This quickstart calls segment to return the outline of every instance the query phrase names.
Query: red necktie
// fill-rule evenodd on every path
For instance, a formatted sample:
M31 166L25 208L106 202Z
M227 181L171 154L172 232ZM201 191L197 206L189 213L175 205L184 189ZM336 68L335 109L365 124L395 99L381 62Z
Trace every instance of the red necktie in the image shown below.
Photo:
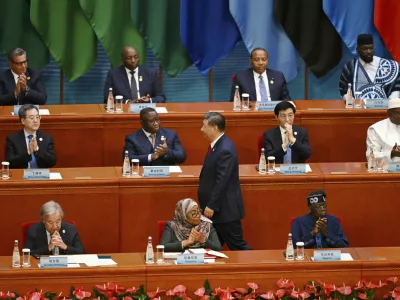
M209 154L211 151L211 145L209 145L207 154Z

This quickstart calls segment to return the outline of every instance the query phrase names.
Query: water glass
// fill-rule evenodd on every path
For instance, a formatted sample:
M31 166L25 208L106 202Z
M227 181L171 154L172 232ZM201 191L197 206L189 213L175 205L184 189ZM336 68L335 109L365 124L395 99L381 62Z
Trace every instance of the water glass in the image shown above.
M122 113L123 111L123 97L119 95L115 97L116 105L116 112L118 113Z
M249 94L245 93L243 93L242 96L242 110L249 110Z
M361 92L355 92L354 104L354 108L361 108L362 106L363 101Z
M23 258L23 262L22 266L24 267L28 267L32 266L30 264L30 250L31 249L25 248L23 249L22 250Z
M139 176L139 159L132 159L131 162L132 162L131 165L131 176Z
M384 171L385 159L381 157L379 158L375 157L375 172L380 173L382 173Z
M164 262L164 247L165 249L164 245L157 245L156 248L156 260L157 264L163 264Z
M297 253L296 260L304 260L305 255L304 252L304 242L298 242L296 243Z
M2 179L5 180L6 180L10 178L9 167L10 163L9 162L3 161L2 164Z
M270 174L275 174L275 157L273 156L268 156L267 160L268 162L267 173Z

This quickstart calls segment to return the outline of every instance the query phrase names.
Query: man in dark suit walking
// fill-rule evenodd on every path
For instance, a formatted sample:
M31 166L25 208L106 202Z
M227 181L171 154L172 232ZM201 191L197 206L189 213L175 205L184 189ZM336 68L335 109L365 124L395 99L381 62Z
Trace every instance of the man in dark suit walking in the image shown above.
M62 221L64 213L60 205L53 201L49 201L42 206L40 214L42 221L34 224L30 227L28 229L26 233L26 239L24 242L24 248L30 249L31 254L45 255L54 254L55 252L55 248L58 248L60 254L85 254L85 250L80 240L80 238L75 225Z
M274 111L276 118L278 121L279 126L264 132L263 137L263 148L264 146L266 156L274 156L276 164L304 163L311 155L311 149L309 145L309 139L307 129L294 125L293 125L296 109L294 105L289 101L282 101L275 106Z
M255 48L251 53L251 58L250 63L252 68L242 71L241 71L234 75L233 82L231 90L230 101L233 101L236 86L238 86L240 95L243 93L249 94L249 99L252 101L259 101L290 100L289 92L287 88L285 76L281 72L267 68L268 62L268 54L266 50L262 48Z
M222 245L226 242L230 250L251 250L243 238L241 220L244 216L244 208L239 178L239 164L236 149L233 143L225 134L225 118L220 114L216 112L210 112L205 114L201 130L204 136L211 144L200 174L198 192L198 199L206 217L211 218Z
M20 48L16 48L11 50L8 57L10 68L0 73L0 105L11 105L34 104L45 105L47 98L46 90L42 80L41 72L28 68L28 63L26 51Z
M140 122L143 128L133 133L126 136L123 154L123 160L125 155L125 151L128 151L129 160L138 159L141 166L152 166L174 165L185 162L186 157L185 152L176 131L165 128L160 128L161 121L157 112L152 108L148 107L140 110Z
M121 59L123 64L122 66L109 70L104 87L104 100L106 104L107 102L110 87L113 89L113 96L122 95L125 102L133 102L137 103L148 102L165 102L165 97L163 93L162 88L159 82L158 76L156 71L143 66L139 66L139 55L135 48L128 46L123 48Z
M6 136L6 159L10 164L10 168L48 168L53 167L56 163L56 156L53 139L51 135L41 131L39 131L41 117L38 108L31 104L25 104L20 107L19 112L19 117L21 122L24 126L24 129Z

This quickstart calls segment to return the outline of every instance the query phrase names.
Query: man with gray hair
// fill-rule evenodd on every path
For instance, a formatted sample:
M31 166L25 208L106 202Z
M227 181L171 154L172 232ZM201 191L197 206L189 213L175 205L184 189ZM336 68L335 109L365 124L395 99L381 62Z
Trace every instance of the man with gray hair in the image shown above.
M10 68L0 73L0 105L14 105L25 104L27 103L44 105L47 99L47 95L40 71L35 70L28 68L28 63L26 51L20 48L15 48L9 52L8 59Z
M30 249L31 254L46 255L57 253L57 248L60 255L61 254L85 254L85 250L82 244L75 225L62 221L64 213L60 205L54 201L49 201L42 206L41 209L40 214L42 221L34 224L28 228L26 235L26 239L23 247Z

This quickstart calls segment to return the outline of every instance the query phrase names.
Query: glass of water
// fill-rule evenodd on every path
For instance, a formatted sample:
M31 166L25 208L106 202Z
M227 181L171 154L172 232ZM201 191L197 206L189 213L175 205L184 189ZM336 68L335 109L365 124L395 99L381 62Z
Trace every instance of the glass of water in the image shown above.
M114 110L118 113L122 113L123 111L123 96L118 95L118 96L115 97L116 105L116 110Z
M131 162L132 162L131 167L131 176L139 176L139 159L132 159Z
M361 108L362 106L363 101L362 98L362 93L360 92L355 92L354 103L354 108Z
M9 167L10 163L5 161L3 161L2 164L2 179L5 180L9 179L10 177Z
M242 96L242 110L249 110L249 94L245 93L243 93Z
M296 260L304 260L304 255L305 257L304 250L304 242L298 242L296 243L297 253Z
M165 249L164 245L157 245L156 248L156 263L159 264L163 264L164 262L164 247Z
M25 267L29 267L31 266L30 261L30 249L26 248L25 248L23 249L22 250L23 258L23 262L22 266Z
M275 174L275 157L273 156L268 156L267 161L267 173L270 174Z

